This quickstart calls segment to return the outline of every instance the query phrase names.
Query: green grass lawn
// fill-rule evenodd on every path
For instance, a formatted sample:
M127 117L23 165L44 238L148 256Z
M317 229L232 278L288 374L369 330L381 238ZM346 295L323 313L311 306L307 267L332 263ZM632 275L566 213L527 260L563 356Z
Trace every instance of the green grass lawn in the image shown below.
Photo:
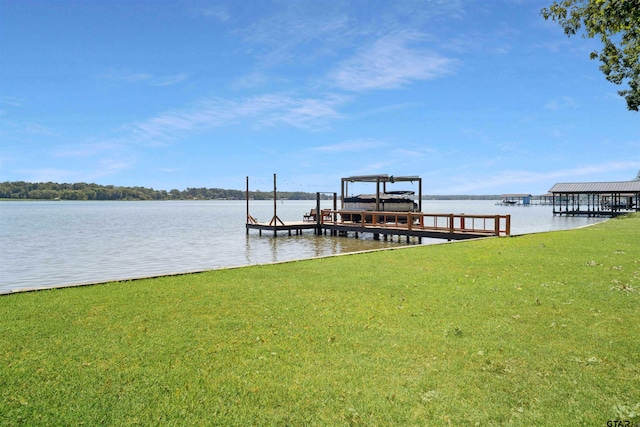
M582 229L377 252L279 264L4 296L0 297L0 425L325 425L606 426L610 419L640 423L640 214Z

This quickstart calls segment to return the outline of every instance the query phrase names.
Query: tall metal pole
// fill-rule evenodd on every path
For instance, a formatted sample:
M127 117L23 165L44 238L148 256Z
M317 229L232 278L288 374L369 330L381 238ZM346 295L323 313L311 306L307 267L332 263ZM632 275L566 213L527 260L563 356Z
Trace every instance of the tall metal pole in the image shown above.
M321 226L322 216L320 198L320 192L316 192L316 234L321 236L322 232L322 224Z
M250 222L249 221L249 214L250 216L249 209L249 178L250 177L246 176L246 223ZM246 227L246 234L249 234L249 229L250 228Z
M378 176L376 179L376 199L375 210L378 211L380 210L380 179Z

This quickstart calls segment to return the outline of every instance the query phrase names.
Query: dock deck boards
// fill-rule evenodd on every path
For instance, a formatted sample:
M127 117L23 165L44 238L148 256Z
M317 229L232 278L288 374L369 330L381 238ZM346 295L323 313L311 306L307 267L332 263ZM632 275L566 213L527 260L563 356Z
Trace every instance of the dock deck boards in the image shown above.
M367 212L367 216L375 215L378 219L375 223L369 222L337 220L338 211L325 210L321 222L299 221L289 222L273 221L269 223L247 222L246 226L248 235L250 229L258 230L261 235L263 231L272 232L276 235L280 232L285 231L290 235L295 231L296 235L300 234L305 230L313 230L317 234L338 234L351 232L358 233L371 233L375 236L382 235L387 236L392 235L425 238L434 238L450 240L462 240L510 234L510 216L490 215L473 215L435 214L396 212ZM364 212L348 211L352 214L358 214L365 219Z

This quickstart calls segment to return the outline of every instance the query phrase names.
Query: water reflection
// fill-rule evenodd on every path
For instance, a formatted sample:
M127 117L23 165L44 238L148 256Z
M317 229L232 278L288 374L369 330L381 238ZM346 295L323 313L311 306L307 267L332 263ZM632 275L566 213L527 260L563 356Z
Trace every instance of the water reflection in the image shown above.
M360 235L357 239L351 234L347 236L317 235L310 231L306 231L299 235L289 235L281 231L276 238L271 232L260 235L255 231L245 237L245 259L248 264L253 264L266 261L265 253L269 254L268 258L269 262L278 262L306 258L319 257L368 250L407 245L398 241L380 239L379 241ZM415 240L411 242L415 244Z

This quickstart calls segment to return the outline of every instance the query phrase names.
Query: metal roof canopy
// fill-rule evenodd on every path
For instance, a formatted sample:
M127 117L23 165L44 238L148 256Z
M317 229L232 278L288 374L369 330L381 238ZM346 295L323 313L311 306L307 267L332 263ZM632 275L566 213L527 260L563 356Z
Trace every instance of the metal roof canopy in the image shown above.
M422 179L417 176L396 176L384 174L377 175L368 175L354 176L342 178L342 181L355 182L383 182L381 183L408 182L419 181Z
M572 183L557 183L549 190L553 195L554 214L579 215L609 215L614 216L619 214L623 211L633 210L640 211L640 181L618 181L616 182L594 182ZM560 196L558 203L559 210L556 210L556 196ZM586 197L586 209L584 202Z
M618 182L595 182L573 183L557 183L548 191L552 193L636 193L640 192L640 181L620 181Z
M348 190L348 182L365 182L376 183L376 210L379 210L380 190L380 183L383 183L383 193L386 193L386 183L407 182L412 182L417 181L419 186L419 194L418 201L419 211L422 211L422 179L418 176L396 176L385 174L380 174L376 175L365 175L345 177L341 179L341 201L342 207L344 210L345 188L345 183Z

